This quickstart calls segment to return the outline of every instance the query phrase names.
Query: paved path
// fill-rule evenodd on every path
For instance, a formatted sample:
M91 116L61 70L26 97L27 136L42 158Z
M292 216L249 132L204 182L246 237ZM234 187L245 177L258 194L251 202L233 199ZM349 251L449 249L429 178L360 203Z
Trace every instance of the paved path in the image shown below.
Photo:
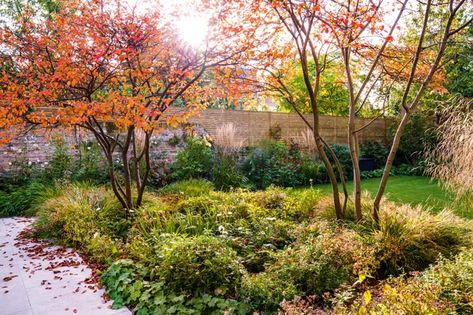
M0 219L0 315L40 315L73 314L96 315L128 315L132 313L127 309L111 310L111 302L106 302L102 297L104 290L98 288L96 279L92 275L92 271L74 251L56 246L49 246L43 242L23 238L21 232L28 228L32 221L31 219L17 218Z

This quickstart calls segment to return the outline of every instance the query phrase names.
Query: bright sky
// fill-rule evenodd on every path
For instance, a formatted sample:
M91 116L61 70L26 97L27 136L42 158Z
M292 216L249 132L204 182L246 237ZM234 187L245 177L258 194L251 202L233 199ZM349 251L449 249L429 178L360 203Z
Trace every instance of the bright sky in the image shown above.
M208 18L201 13L193 11L191 12L186 12L178 17L176 17L177 21L176 23L179 36L190 45L195 48L201 47L205 42L208 31ZM156 2L160 1L158 5L162 5L163 11L172 12L180 7L190 9L196 1L194 0L130 0L126 0L131 7L135 6L139 10L147 10L156 8Z

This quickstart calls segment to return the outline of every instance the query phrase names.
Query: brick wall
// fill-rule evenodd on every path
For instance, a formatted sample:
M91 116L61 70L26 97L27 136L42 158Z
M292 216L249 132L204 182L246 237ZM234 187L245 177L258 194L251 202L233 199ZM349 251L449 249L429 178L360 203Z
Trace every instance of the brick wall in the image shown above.
M190 119L188 123L200 126L212 137L220 126L231 123L236 127L238 140L243 140L247 146L256 145L258 141L269 138L271 128L279 127L282 139L295 141L300 143L302 139L301 133L307 130L307 126L297 114L289 113L245 111L222 110L206 109ZM54 150L51 144L51 137L55 134L62 134L66 136L66 141L70 144L71 150L78 141L90 138L91 136L79 131L67 132L60 130L56 130L48 133L42 132L27 135L16 139L8 145L0 148L0 170L7 169L14 160L20 157L31 163L43 165L47 162ZM347 117L322 116L320 120L321 128L321 134L328 143L347 144ZM378 119L360 133L360 141L365 142L378 140L386 143L386 130L390 121L383 119ZM182 133L180 130L168 130L153 139L153 150L160 151L167 151L169 156L173 156L182 145L169 145L169 139ZM357 128L369 123L370 119L357 119ZM306 120L311 121L311 115L306 115Z

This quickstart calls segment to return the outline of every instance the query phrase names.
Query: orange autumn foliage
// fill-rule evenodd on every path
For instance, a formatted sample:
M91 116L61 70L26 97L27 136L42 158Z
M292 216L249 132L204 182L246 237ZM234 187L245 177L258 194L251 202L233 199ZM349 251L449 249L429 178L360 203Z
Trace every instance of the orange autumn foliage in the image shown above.
M174 13L167 13L157 4L146 10L130 7L124 1L113 0L59 1L62 9L49 20L42 20L25 14L12 26L0 28L0 39L6 50L0 57L7 67L0 69L0 97L2 104L0 111L0 130L3 134L1 142L6 142L17 132L28 125L36 125L45 127L64 126L81 126L88 129L96 121L112 121L120 131L132 126L147 132L156 130L161 116L169 107L178 103L187 109L168 118L170 123L177 124L204 106L215 93L216 89L204 81L207 69L232 66L245 57L243 53L256 43L247 37L257 26L251 17L240 19L251 12L246 5L232 1L204 1L192 8L209 16L209 33L201 48L192 47L180 38L173 19ZM184 15L190 12L180 11Z

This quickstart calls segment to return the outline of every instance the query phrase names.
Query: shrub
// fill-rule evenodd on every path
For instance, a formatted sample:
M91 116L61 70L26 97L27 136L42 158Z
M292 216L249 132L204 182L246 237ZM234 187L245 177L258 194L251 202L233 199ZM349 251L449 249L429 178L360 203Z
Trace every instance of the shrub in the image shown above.
M38 170L36 165L29 162L25 154L20 154L11 163L8 170L0 171L0 191L9 192L21 187L26 186L31 183L34 177Z
M140 296L142 296L144 289L144 280L149 274L149 270L142 265L129 260L118 260L111 265L101 276L101 283L107 287L109 296L113 301L113 308L120 308L126 305L137 304Z
M471 249L462 252L451 260L443 258L437 263L422 273L418 273L408 278L404 276L396 278L390 278L373 291L377 296L372 298L371 291L365 292L362 298L357 300L350 308L343 305L335 306L335 314L366 314L370 313L381 314L423 314L427 315L436 314L473 314L473 255Z
M455 306L457 313L462 314L473 314L473 251L470 249L462 252L451 260L443 259L436 265L429 269L424 276L424 281L435 284L439 289L439 293L440 297L447 300Z
M335 309L334 314L379 314L383 315L398 314L440 315L445 314L456 314L454 309L450 304L445 301L440 299L438 286L422 281L418 278L404 279L403 277L391 279L380 286L375 292L377 295L375 299L370 291L365 291L363 297L350 306L338 305Z
M346 145L335 144L331 144L330 146L334 152L337 157L344 172L346 179L350 179L352 178L353 168L351 157L348 146ZM328 156L332 163L334 163L333 158L332 160L331 156L327 150L326 151L326 152ZM338 173L337 169L334 165L334 169L336 173Z
M414 113L411 118L404 131L405 134L410 136L402 137L400 143L398 151L396 155L395 163L396 165L403 164L418 164L423 158L423 154L427 148L433 148L438 141L433 122L431 116L420 113ZM396 124L392 124L388 131L391 138L394 136Z
M353 281L354 275L366 269L365 264L366 249L361 241L354 232L344 229L337 229L330 232L305 238L300 241L295 243L283 251L276 253L276 262L269 269L269 271L276 274L278 278L289 284L293 284L297 289L307 295L315 294L320 295L325 292L334 290L344 283Z
M321 166L321 164L317 163L311 159L307 158L302 161L302 162L299 168L299 175L301 178L301 184L305 186L311 186L316 183L319 177L319 170Z
M299 171L300 165L302 162L300 152L295 148L289 148L285 142L267 141L261 144L261 146L251 149L244 162L242 168L245 175L257 189L264 189L271 185L286 187L292 187L299 186L301 182Z
M248 275L244 277L241 290L240 289L239 299L250 305L254 311L258 311L262 314L273 314L277 312L280 302L286 299L291 299L299 293L296 289L293 284L284 281L274 276L274 274L264 273L260 273L258 274Z
M72 178L75 181L90 181L99 184L105 183L108 180L109 174L108 166L104 162L101 150L97 142L93 141L87 141L79 143L78 147L79 157L74 160L74 164Z
M70 181L72 177L73 173L73 160L72 156L68 152L68 146L62 136L56 136L52 143L54 150L53 154L49 162L47 167L42 172L40 177L43 181L48 182L52 182L55 180L63 180Z
M370 171L362 171L361 174L361 178L364 179L377 178L381 178L383 174L384 170L384 168L379 168L381 169L377 169ZM390 175L394 175L394 172L392 171L391 170Z
M146 256L153 256L152 252L154 247L159 247L156 241L166 234L203 235L214 235L225 240L238 253L244 266L250 271L255 272L262 271L267 263L271 261L270 253L275 250L283 248L294 240L293 232L296 224L293 220L302 219L308 212L312 211L312 200L318 198L318 192L314 190L309 192L290 192L290 196L280 189L274 189L265 193L261 192L253 193L242 190L236 190L229 193L216 192L190 197L183 196L179 199L170 199L170 195L165 195L151 202L146 202L143 208L136 211L135 227L131 230L130 243L130 249L137 258L147 260Z
M191 138L187 140L186 147L177 153L175 161L171 166L172 176L174 180L182 180L194 178L210 178L213 162L213 154L211 149L203 140L196 138Z
M416 176L420 176L424 175L424 165L422 165L422 160L418 162L420 163L415 165L405 164L401 164L392 168L392 172L396 175Z
M237 167L235 159L231 155L220 154L216 155L212 172L212 180L214 184L217 189L226 191L232 188L238 188L246 186L248 182L248 180L245 176L240 173Z
M220 296L234 296L241 283L242 277L244 273L244 268L238 261L236 253L221 241L216 238L207 236L185 237L178 237L176 236L161 245L160 251L161 257L154 270L160 280L165 283L166 288L174 292L181 292L187 294L205 293Z
M361 155L362 157L371 158L374 160L374 166L376 169L384 167L389 152L385 145L379 141L372 141L374 142L369 142L361 144Z

